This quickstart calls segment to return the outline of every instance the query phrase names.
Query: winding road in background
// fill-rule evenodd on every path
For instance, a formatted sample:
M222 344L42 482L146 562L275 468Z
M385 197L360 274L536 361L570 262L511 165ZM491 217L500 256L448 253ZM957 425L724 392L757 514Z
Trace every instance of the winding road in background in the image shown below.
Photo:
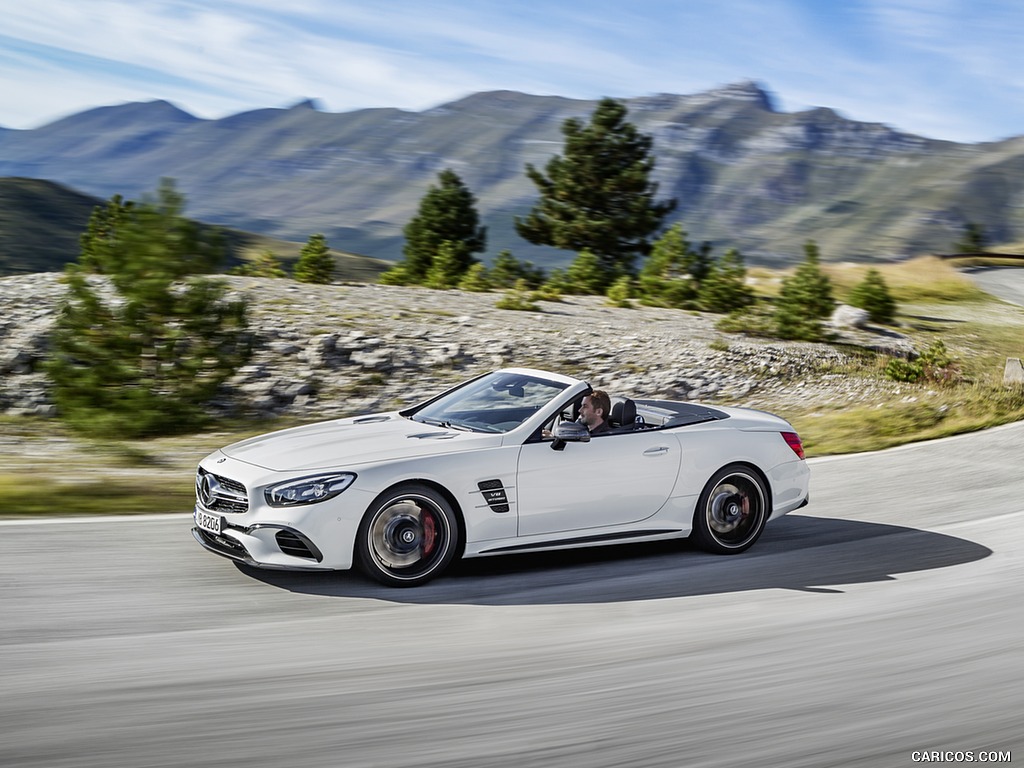
M911 766L918 751L1009 751L1024 759L1024 642L1024 423L883 452L812 461L812 505L769 526L759 545L741 557L714 557L677 543L465 562L447 577L416 590L388 590L350 574L293 574L251 571L206 553L192 540L188 515L131 520L26 522L0 524L0 765L11 768L187 766L436 768L657 766Z
M1003 266L999 267L987 267L967 269L963 270L981 289L996 297L1013 304L1024 306L1024 268L1016 267Z

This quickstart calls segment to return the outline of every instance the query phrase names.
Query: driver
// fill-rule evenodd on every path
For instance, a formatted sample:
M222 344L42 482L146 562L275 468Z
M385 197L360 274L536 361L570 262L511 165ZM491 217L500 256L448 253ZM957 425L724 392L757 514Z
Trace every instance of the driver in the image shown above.
M611 409L610 396L604 390L593 390L589 395L585 396L580 407L579 420L587 426L591 436L608 433L610 429L608 419Z

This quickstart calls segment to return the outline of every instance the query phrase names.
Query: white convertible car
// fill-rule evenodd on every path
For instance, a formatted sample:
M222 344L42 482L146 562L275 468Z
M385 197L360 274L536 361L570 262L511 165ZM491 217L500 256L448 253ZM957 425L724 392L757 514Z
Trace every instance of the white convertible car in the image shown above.
M417 586L440 574L456 558L688 537L705 550L726 554L743 552L757 540L767 522L807 504L809 473L799 436L785 419L759 411L667 401L612 398L611 430L593 437L577 419L582 399L593 390L587 382L539 370L512 368L484 374L406 410L336 420L284 430L236 443L208 455L197 468L193 535L200 544L216 554L263 568L341 570L357 566L371 577L389 586Z

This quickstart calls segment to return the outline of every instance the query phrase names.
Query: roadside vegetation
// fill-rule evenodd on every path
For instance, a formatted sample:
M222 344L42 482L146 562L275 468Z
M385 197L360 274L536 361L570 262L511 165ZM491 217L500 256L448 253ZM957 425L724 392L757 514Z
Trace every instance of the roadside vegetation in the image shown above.
M907 335L922 352L940 340L955 373L900 384L899 398L853 407L838 403L831 406L785 407L776 411L793 422L803 439L809 456L876 450L916 441L952 435L1024 419L1024 389L1003 387L1002 374L1006 357L1021 357L1024 334L1024 309L1006 304L979 290L951 264L931 257L890 265L827 265L822 268L832 283L837 299L843 301L871 268L876 269L889 286L899 308L891 329ZM276 428L292 427L294 420L261 421L187 435L120 440L87 437L54 420L19 417L1 417L0 432L12 439L0 444L0 489L4 516L51 514L112 514L182 512L192 508L194 466L205 454L227 443ZM853 378L883 377L892 357L865 352L845 374ZM770 296L793 271L775 272L759 268L755 273L758 297Z
M877 266L845 264L824 267L841 299L846 299L870 269L877 270L889 289L897 307L890 328L910 338L920 355L912 360L884 355L866 355L860 375L884 377L902 384L899 399L858 407L840 406L796 409L781 413L795 423L810 456L877 450L917 441L965 433L1024 419L1024 387L1006 387L1002 381L1006 358L1024 356L1024 309L1003 302L984 292L958 270L955 261L924 257L897 264Z

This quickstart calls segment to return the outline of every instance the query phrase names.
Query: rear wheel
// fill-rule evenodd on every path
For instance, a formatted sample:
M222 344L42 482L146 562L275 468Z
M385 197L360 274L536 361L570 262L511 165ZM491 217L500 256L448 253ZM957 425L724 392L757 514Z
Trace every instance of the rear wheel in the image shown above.
M762 532L770 511L768 506L766 486L760 476L750 468L742 465L730 465L718 471L710 480L699 497L691 537L698 546L707 551L719 554L737 554L746 550L756 542Z
M428 486L409 484L392 489L378 497L362 519L357 538L357 557L360 568L366 575L386 585L403 587L423 584L441 573L454 557L458 540L458 522L449 502Z

